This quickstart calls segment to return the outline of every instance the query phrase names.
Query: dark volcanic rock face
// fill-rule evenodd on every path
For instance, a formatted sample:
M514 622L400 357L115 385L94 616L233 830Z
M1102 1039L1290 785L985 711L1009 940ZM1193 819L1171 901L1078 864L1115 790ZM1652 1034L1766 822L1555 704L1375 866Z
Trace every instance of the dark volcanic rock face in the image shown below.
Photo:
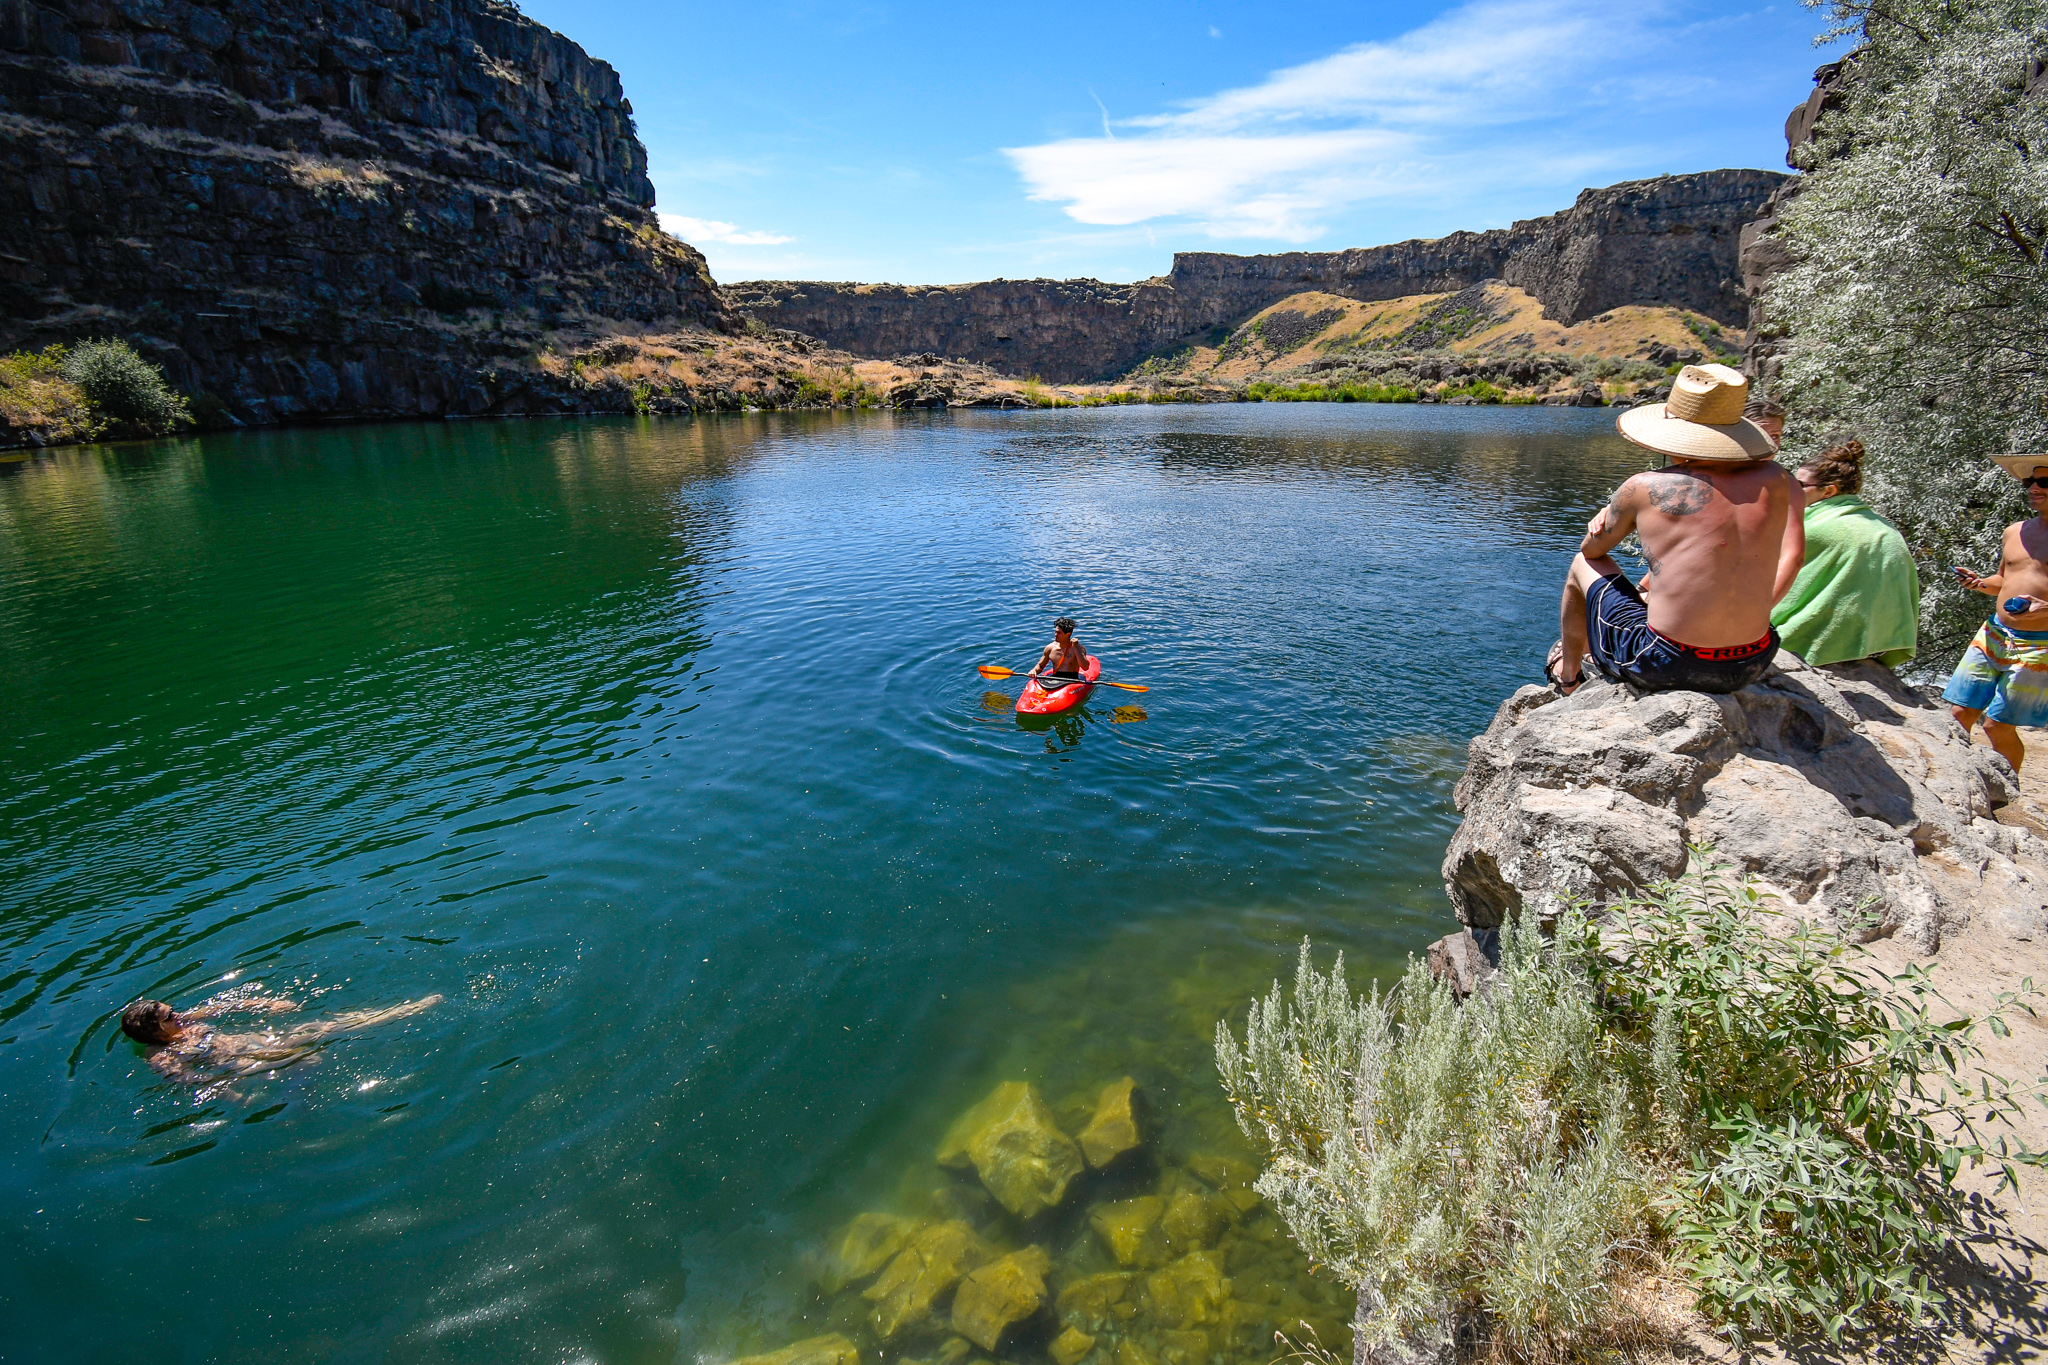
M644 159L616 73L564 38L488 0L0 0L0 199L0 345L26 345L102 333L130 335L185 388L210 395L242 419L489 412L529 404L498 363L531 352L539 327L591 317L729 328L731 320L698 252L658 232Z
M1731 325L1742 323L1748 306L1737 261L1739 232L1786 176L1770 171L1724 170L1586 189L1571 210L1504 229L1345 251L1245 256L1177 252L1170 275L1126 286L1092 281L1007 281L933 287L754 281L729 287L732 303L768 324L814 335L857 354L882 355L929 351L1065 382L1119 375L1149 354L1183 345L1291 295L1310 290L1365 300L1458 291L1495 278L1529 291L1553 318L1570 325L1626 303L1687 307Z

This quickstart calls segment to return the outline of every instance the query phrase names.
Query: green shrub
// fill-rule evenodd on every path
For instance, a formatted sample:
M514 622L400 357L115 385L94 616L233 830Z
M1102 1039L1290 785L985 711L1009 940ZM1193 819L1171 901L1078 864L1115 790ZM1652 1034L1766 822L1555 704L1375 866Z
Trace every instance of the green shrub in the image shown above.
M1839 1333L1945 1311L1931 1272L1942 1259L1971 1253L1955 1181L1963 1165L1993 1164L2009 1189L2019 1164L2048 1165L2007 1131L2031 1090L1967 1074L1981 1059L1978 1029L2004 1035L2012 1011L2030 1012L2031 979L1979 1021L1957 1015L1918 965L1892 977L1867 964L1868 952L1836 932L1786 914L1697 860L1689 876L1612 907L1625 937L1585 932L1568 949L1603 995L1610 1048L1655 1119L1647 1139L1673 1176L1663 1202L1707 1312L1747 1334Z
M162 435L191 422L187 403L166 385L160 368L137 354L128 343L117 338L86 341L71 349L61 362L62 376L77 386L99 413L124 429L141 434Z
M69 348L57 343L39 352L19 351L0 358L0 422L24 433L34 433L44 444L60 444L91 439L104 429L106 422L94 412L84 391L62 373Z
M1415 402L1417 397L1415 390L1402 386L1386 386L1373 383L1347 383L1330 386L1309 382L1288 386L1260 380L1248 386L1244 392L1246 398L1252 401L1291 402Z
M1503 401L1504 391L1484 379L1473 379L1462 385L1445 388L1438 393L1441 398L1470 397L1486 404L1497 404Z
M1417 963L1389 997L1351 997L1339 963L1318 975L1304 944L1291 1001L1278 989L1251 1008L1242 1045L1219 1023L1217 1063L1240 1124L1272 1160L1259 1185L1313 1261L1327 1265L1378 1309L1367 1328L1380 1344L1440 1342L1454 1315L1489 1322L1497 1345L1522 1358L1569 1352L1617 1329L1614 1285L1633 1248L1669 1259L1690 1277L1700 1308L1741 1339L1890 1328L1948 1311L1933 1275L1939 1261L1974 1258L1957 1177L1965 1165L1992 1164L2010 1189L2020 1164L2048 1165L2011 1133L2023 1101L2048 1095L2048 1079L2021 1088L1978 1074L1980 1028L2002 1035L2034 987L2003 995L1984 1019L1958 1018L1919 968L1887 976L1844 936L1776 911L1745 883L1732 883L1697 851L1689 874L1609 907L1604 930L1575 906L1560 919L1552 949L1509 926L1500 975L1462 1009Z
M1265 1147L1273 1163L1258 1183L1313 1262L1327 1266L1378 1310L1364 1328L1381 1343L1440 1344L1456 1315L1487 1314L1498 1340L1523 1355L1579 1341L1607 1328L1615 1258L1640 1235L1647 1202L1642 1170L1630 1152L1627 1095L1601 1061L1601 1020L1582 976L1542 960L1537 935L1508 932L1501 976L1487 993L1461 1008L1418 962L1388 998L1352 996L1339 958L1327 975L1317 973L1304 942L1291 1001L1278 988L1251 1009L1242 1046L1222 1023L1215 1042L1223 1086L1247 1135Z

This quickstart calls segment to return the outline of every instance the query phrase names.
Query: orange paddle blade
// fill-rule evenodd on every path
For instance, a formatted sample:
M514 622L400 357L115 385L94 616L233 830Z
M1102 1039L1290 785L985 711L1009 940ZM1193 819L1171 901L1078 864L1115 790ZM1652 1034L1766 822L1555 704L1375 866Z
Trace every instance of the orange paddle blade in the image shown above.
M1099 680L1095 685L1112 687L1131 692L1141 693L1149 691L1149 686Z
M1015 670L998 666L985 665L977 667L977 672L986 679L997 680L1016 676Z

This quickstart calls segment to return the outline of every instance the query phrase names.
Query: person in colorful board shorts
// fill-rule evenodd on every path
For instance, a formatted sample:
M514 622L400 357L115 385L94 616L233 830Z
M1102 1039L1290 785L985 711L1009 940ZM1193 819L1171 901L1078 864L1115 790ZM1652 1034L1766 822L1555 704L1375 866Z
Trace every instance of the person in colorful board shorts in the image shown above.
M1999 455L1991 457L2019 481L2036 515L2005 528L2000 567L1993 575L1979 575L1958 569L1966 587L1995 597L1997 606L1968 648L1943 693L1956 719L1968 733L1981 718L1990 745L2018 771L2026 752L2016 728L2048 726L2048 517L2048 453Z
M1803 521L1794 509L1794 481L1775 460L1776 445L1760 427L1743 416L1749 383L1742 374L1722 364L1681 369L1667 402L1628 409L1616 422L1622 437L1670 458L1670 464L1630 477L1591 521L1568 573L1561 602L1560 637L1546 664L1546 677L1559 692L1569 694L1580 685L1585 657L1608 679L1647 691L1733 692L1758 680L1771 665L1779 642L1769 620L1772 605L1789 590L1804 557ZM1633 531L1649 570L1640 586L1630 581L1609 554Z

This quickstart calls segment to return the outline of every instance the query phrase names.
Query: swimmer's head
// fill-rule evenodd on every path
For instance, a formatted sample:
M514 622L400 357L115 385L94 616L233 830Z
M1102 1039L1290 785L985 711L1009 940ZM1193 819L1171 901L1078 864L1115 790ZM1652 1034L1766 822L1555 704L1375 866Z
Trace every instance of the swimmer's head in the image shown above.
M181 1031L180 1023L172 1007L161 1001L137 1000L124 1009L121 1018L121 1027L130 1038L149 1044L163 1044L172 1041Z

